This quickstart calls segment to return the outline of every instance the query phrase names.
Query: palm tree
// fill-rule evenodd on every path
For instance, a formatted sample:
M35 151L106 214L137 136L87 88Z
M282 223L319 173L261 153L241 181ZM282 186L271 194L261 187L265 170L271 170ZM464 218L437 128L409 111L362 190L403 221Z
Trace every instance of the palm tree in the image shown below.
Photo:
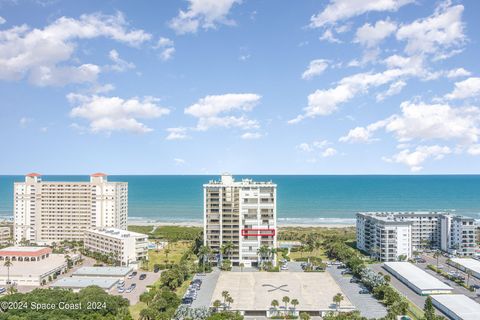
M274 299L273 301L272 299L271 306L273 307L275 311L275 313L277 313L277 309L279 305L279 304L278 300Z
M467 279L466 286L469 287L469 283L470 277L472 273L472 270L468 269L467 269L466 273L467 275Z
M220 300L216 299L218 300L216 300L213 302L213 306L215 310L215 312L219 312L218 311L221 305L222 304Z
M18 292L17 288L15 286L11 285L10 285L7 290L7 294L13 294Z
M440 254L441 256L440 252L436 251L433 255L433 258L436 258L436 267L438 271L439 260Z
M199 249L199 250L198 254L202 262L203 266L203 273L205 273L205 268L206 262L210 261L209 260L209 257L211 253L211 250L209 246L201 246Z
M168 260L168 256L170 252L170 249L166 248L164 251L165 255L165 260L169 261Z
M291 303L293 307L293 311L295 314L296 307L299 303L299 302L298 300L294 298L294 299L291 300Z
M341 300L342 302L344 299L343 295L340 293L338 293L333 297L333 301L336 305L337 312L340 307Z
M259 254L260 259L260 263L263 269L264 261L264 260L270 256L271 251L269 247L265 245L262 245L257 251L258 256Z
M282 299L282 301L285 305L285 315L287 315L288 311L288 303L290 302L290 298L288 296L284 296Z
M234 299L229 295L226 300L226 301L228 304L228 309L230 309L231 302L232 304L234 301Z
M226 303L227 299L230 295L228 291L224 290L226 291L222 291L221 296L222 294L223 300L224 308L226 307Z
M231 254L234 248L234 244L230 241L229 241L222 245L221 250L222 255L226 255L229 260L231 260Z
M7 257L5 261L4 266L7 267L7 284L10 284L10 280L9 275L10 268L12 265L12 263L9 257Z

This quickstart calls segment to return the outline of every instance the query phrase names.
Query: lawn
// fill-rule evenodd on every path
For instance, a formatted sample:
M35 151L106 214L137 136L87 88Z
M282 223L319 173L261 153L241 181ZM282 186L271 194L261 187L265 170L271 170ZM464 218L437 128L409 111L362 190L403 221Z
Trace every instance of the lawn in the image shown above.
M192 240L197 239L201 234L204 229L200 227L178 226L144 226L130 225L127 230L131 231L146 234L148 235L150 239L157 239L169 241Z
M320 249L314 249L312 252L308 251L304 252L300 251L296 252L291 252L289 256L291 258L289 259L295 260L299 258L312 257L318 257L322 259L323 261L328 260L328 257L327 257L323 248L318 248Z
M147 234L147 235L152 231L154 227L152 226L143 226L129 225L128 228L129 231L145 234Z
M199 237L203 229L199 227L174 226L159 226L151 233L151 237L157 239L164 239L168 241L185 240L194 240Z
M148 270L151 271L153 270L155 264L165 264L167 258L166 249L169 249L168 256L168 263L179 263L180 260L183 254L189 250L191 246L191 241L180 241L178 242L170 243L165 249L161 249L157 252L155 249L149 250L148 254L149 258L148 263Z
M143 302L138 302L137 304L133 305L130 306L129 309L131 315L134 320L138 320L140 317L140 311L148 306Z

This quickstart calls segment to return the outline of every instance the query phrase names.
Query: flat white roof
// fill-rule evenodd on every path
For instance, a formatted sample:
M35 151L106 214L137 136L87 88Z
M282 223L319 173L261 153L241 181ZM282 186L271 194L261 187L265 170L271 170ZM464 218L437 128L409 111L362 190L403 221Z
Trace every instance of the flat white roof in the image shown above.
M105 276L109 277L116 276L121 277L125 276L132 271L132 267L81 267L73 273L73 276Z
M9 269L5 267L3 261L0 265L0 277L7 277L8 271L10 277L38 277L47 273L51 272L52 270L66 266L66 262L65 258L63 254L51 254L49 257L42 260L36 261L13 261L12 265Z
M148 237L148 235L140 233L125 230L113 228L106 228L104 229L89 229L88 232L96 233L97 234L106 236L119 239L134 237L144 237L144 238Z
M451 261L471 270L480 274L480 261L470 258L452 258Z
M332 300L337 293L343 293L344 299L341 304L340 310L353 310L355 308L329 273L323 272L221 272L212 296L211 305L216 299L223 301L221 293L226 290L228 291L234 300L231 306L232 310L245 311L265 311L270 309L272 300L277 299L282 306L282 297L288 296L292 299L296 299L300 302L296 309L302 311L335 310Z
M103 289L109 289L114 286L118 279L107 278L103 277L66 277L68 278L63 278L57 281L51 285L51 287L68 288L84 288L89 286L94 285L98 286Z
M437 289L444 290L452 290L452 288L446 284L409 262L385 262L384 265L389 267L416 287L423 291L426 290L433 290Z
M434 304L436 302L444 307L444 308L458 316L460 319L467 320L478 320L480 316L480 304L466 296L461 294L450 294L446 295L431 295Z

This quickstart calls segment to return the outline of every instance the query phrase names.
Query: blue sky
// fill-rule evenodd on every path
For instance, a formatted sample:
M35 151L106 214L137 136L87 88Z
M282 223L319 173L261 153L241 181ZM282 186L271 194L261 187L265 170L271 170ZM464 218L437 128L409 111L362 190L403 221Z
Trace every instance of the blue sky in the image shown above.
M163 1L28 1L0 0L0 174L21 174L35 170L44 174L86 174L102 170L111 174L216 174L220 172L270 174L391 174L480 173L480 93L478 32L480 5L477 1L373 0L287 1L215 0Z

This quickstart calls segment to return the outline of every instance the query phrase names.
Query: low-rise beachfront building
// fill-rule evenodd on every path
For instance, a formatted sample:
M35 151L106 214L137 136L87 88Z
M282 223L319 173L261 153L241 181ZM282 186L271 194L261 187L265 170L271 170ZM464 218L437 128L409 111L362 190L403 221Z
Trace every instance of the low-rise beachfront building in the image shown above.
M115 278L101 277L67 277L58 280L50 285L50 287L57 288L67 289L71 289L72 291L77 292L89 286L97 286L107 291L113 288L119 279Z
M9 247L0 250L0 285L15 284L21 286L39 286L53 279L54 277L67 269L67 260L65 255L61 254L52 254L52 250L47 247ZM6 260L10 261L10 266L5 266ZM78 259L77 255L70 258L74 260Z
M72 275L74 277L82 277L91 278L102 277L120 279L124 278L133 271L133 267L82 267L74 271Z
M480 304L468 297L464 295L460 294L450 294L448 295L432 295L432 302L434 306L446 315L449 319L456 320L478 320L480 316Z
M441 294L451 293L453 289L451 287L409 262L384 262L383 268L385 269L398 279L420 295Z
M329 312L349 312L357 309L351 302L328 272L221 272L213 292L210 303L211 308L215 300L224 301L222 292L227 291L234 300L229 307L231 311L237 311L246 316L255 317L265 317L280 316L284 314L285 308L282 298L288 296L291 300L296 299L299 303L295 306L287 304L288 312L297 316L303 311L311 316L323 316ZM332 301L333 297L338 293L342 294L344 298L338 308ZM272 300L277 300L281 305L277 307L272 307Z
M128 205L128 185L124 182L111 182L107 180L107 175L102 173L95 173L90 176L90 181L79 182L65 181L61 182L47 181L42 181L40 174L32 173L25 176L25 182L14 182L14 235L16 244L26 241L42 244L49 244L66 240L83 240L85 231L92 228L112 227L127 230Z
M234 265L242 264L246 266L258 265L261 258L258 253L260 247L265 246L271 249L276 248L277 242L276 203L276 185L272 182L257 182L250 179L244 179L237 181L229 174L223 174L220 181L211 181L203 186L204 190L204 245L209 246L219 258L222 247L230 244L231 248L225 254L225 258L230 259ZM275 262L273 253L269 260Z
M7 244L8 243L12 240L11 237L11 228L7 226L0 226L0 244L3 245Z
M148 235L119 229L111 228L106 228L102 229L90 229L85 232L84 244L84 248L89 251L96 252L107 255L114 254L113 258L118 261L122 265L129 265L133 263L137 263L148 258Z
M467 273L469 273L474 277L480 279L480 261L470 258L454 258L447 260L447 263L454 267Z
M435 248L465 256L473 256L477 247L475 234L476 224L474 219L456 215L446 212L361 212L356 215L357 239L357 247L382 261L396 261L402 256L408 259L412 257L413 253L428 248Z

